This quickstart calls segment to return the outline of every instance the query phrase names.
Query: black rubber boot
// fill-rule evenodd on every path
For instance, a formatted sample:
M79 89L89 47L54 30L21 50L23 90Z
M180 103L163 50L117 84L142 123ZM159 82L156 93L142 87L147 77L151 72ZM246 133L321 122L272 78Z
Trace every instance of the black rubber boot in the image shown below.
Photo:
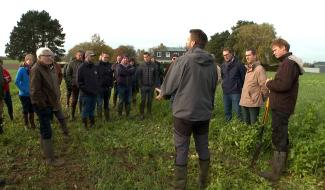
M186 190L187 182L187 166L176 166L175 164L175 174L174 189L177 190Z
M54 153L52 139L41 139L41 147L43 151L44 155L46 159L46 163L49 165L56 166L62 166L64 164L64 160L55 158L54 155Z
M0 178L0 187L5 186L6 182L5 179Z
M287 156L287 152L282 152L274 151L273 155L272 164L272 170L270 171L265 171L260 173L259 175L264 178L272 182L278 181L281 175L284 170Z
M34 113L29 113L29 121L32 129L35 129L36 127L34 119Z
M90 128L94 128L95 126L95 118L94 117L90 117Z
M199 189L202 190L206 189L208 182L208 178L209 168L210 160L199 160L199 171L200 169L199 176Z
M82 122L83 124L85 129L88 129L88 122L87 118L82 118Z
M3 118L0 118L0 134L3 134Z

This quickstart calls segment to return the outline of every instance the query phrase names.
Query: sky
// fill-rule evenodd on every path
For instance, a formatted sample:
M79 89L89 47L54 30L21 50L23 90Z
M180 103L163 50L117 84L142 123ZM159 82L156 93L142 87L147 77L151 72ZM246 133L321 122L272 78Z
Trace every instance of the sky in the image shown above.
M195 28L200 28L210 37L216 33L231 29L238 20L252 21L259 24L264 23L272 24L276 30L277 36L286 39L291 45L291 51L305 62L325 61L325 25L321 0L286 1L282 0L263 1L255 0L248 1L238 0L227 1L209 0L163 0L159 1L155 0L95 0L87 1L81 0L77 1L61 0L9 0L1 3L0 20L1 25L0 32L0 56L5 55L5 44L9 42L10 33L17 24L23 14L30 10L47 11L53 19L58 19L66 35L64 49L67 51L74 46L82 42L90 41L92 34L98 34L111 48L116 48L121 45L131 45L138 49L147 49L157 46L161 43L169 47L179 47L184 46L190 29Z

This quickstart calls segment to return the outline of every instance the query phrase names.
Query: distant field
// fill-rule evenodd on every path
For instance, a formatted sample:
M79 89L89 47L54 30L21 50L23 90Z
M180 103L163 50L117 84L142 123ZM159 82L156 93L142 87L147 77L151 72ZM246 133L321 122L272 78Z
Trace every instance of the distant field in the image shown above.
M3 60L4 62L4 67L7 69L18 69L20 62L17 60Z

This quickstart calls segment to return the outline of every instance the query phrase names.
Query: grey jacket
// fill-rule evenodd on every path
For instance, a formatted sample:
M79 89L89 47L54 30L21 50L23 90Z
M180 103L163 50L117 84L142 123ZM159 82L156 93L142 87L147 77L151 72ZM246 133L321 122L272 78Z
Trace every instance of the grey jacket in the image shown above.
M197 47L193 47L186 54L178 58L176 63L172 64L161 87L161 96L168 96L176 92L172 106L173 116L190 121L205 121L210 119L214 105L214 99L217 81L216 80L216 66L215 68L213 57L205 51Z

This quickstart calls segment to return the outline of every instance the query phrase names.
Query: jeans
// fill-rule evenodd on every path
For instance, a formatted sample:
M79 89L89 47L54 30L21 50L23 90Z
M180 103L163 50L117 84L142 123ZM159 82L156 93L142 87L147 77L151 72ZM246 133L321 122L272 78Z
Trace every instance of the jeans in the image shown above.
M154 87L141 87L141 99L140 110L140 114L144 114L144 110L146 105L147 105L147 112L150 113L151 113L152 103L153 96L154 92Z
M237 115L238 119L242 120L241 111L239 104L240 100L241 94L225 94L223 95L224 107L225 117L226 121L230 121L232 118L232 111L234 111Z
M21 102L23 109L23 113L26 114L30 113L34 113L34 109L29 96L19 96L19 98Z
M95 95L93 96L81 96L80 99L81 97L82 107L82 114L81 114L83 119L88 118L86 117L93 118L94 118L94 114L96 105L97 96Z
M128 115L130 111L130 105L132 94L132 87L118 85L118 96L119 100L118 107L119 114L122 113L123 107L124 104L125 106L125 110L127 114Z
M244 123L245 122L249 125L253 124L258 121L259 112L260 108L258 107L244 107L243 105L242 110L242 114Z
M40 128L40 132L42 139L51 139L52 137L51 120L52 112L52 108L48 107L44 108L39 108L35 107L35 110L39 118Z
M187 165L188 159L188 155L190 143L191 134L193 133L193 135L195 143L196 152L198 153L200 161L201 160L208 160L210 159L210 155L208 147L209 120L205 121L189 121L181 119L174 117L174 143L176 151L175 165L182 166L183 166Z
M109 89L104 89L97 97L97 109L100 113L102 110L103 105L104 103L104 108L105 112L108 112L109 110L109 102L111 94L111 88L107 88Z
M272 142L276 149L276 151L283 152L287 152L288 150L289 139L288 138L288 125L290 114L274 110L273 108L272 111Z

